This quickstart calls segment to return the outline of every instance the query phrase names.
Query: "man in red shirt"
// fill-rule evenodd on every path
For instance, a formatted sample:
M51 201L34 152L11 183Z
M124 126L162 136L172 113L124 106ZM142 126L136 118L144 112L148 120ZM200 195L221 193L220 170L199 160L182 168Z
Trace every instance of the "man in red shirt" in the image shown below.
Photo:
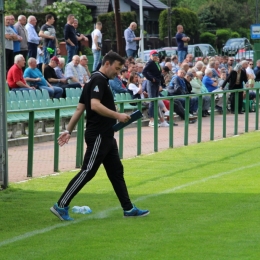
M20 90L18 91L26 90L28 91L36 88L33 87L30 87L26 82L23 76L23 72L22 69L25 65L25 60L23 56L24 55L19 54L15 56L14 60L14 64L9 70L7 74L7 81L8 85L11 90L15 91Z

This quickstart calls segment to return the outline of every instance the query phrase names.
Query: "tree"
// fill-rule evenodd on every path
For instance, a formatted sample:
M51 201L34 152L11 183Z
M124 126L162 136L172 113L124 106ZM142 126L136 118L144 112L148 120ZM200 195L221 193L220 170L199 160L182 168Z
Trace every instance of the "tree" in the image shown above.
M12 14L12 13L17 11L17 10L21 11L21 12L26 10L28 7L28 2L27 4L26 0L5 0L4 5L5 10L7 14Z
M74 0L71 1L67 2L55 2L51 5L44 8L44 11L47 12L54 14L56 17L56 28L57 36L58 38L62 38L64 37L63 33L63 29L65 25L67 22L67 17L69 14L73 14L78 21L79 22L78 27L79 31L84 34L90 33L93 28L92 20L92 16L90 14L91 11L85 6Z
M198 30L198 19L197 14L186 8L172 8L171 13L172 14L171 21L171 35L175 35L177 25L179 24L183 25L186 34L190 36L194 36L197 34ZM160 13L159 20L159 31L160 39L164 39L164 37L168 36L169 25L168 24L168 10L165 10Z

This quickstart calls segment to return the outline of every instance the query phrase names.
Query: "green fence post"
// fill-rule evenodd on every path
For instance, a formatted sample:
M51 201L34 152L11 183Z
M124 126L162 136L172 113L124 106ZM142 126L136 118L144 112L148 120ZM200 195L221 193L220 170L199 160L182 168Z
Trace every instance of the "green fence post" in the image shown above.
M255 130L258 130L259 128L259 89L256 89L256 104L255 111L256 115L255 126Z
M223 104L222 108L223 116L223 131L222 129L223 134L223 138L226 138L226 122L227 106L227 99L226 94L228 93L224 92L223 95Z
M141 153L141 141L142 143L141 135L142 119L139 119L137 122L137 155L140 155ZM138 110L141 111L142 111L142 103L140 102L138 102Z
M201 141L201 136L202 132L201 134L202 128L202 107L203 97L201 94L198 98L198 127L197 138L197 142L200 143Z
M246 94L245 109L245 132L248 132L249 128L249 89L246 89Z
M28 135L28 149L27 166L27 177L32 177L33 167L33 162L34 144L34 111L30 111L29 114L29 118Z
M80 118L77 125L77 138L76 155L76 168L81 168L81 167L83 163L83 158L84 140L84 117L85 117L84 113L83 113Z
M211 94L211 108L210 123L210 140L214 140L214 124L215 112L214 114L215 108L215 95L213 94Z
M237 135L238 133L238 100L239 92L237 91L234 93L234 92L232 93L235 94L235 115L234 130L234 135Z
M188 145L188 138L189 122L189 112L190 102L190 98L191 97L187 96L185 98L185 121L184 136L184 145Z
M158 152L158 99L156 99L152 102L154 102L154 152Z
M56 109L55 112L55 116L54 133L54 172L58 172L59 170L59 147L58 142L57 140L60 134L60 109Z
M123 138L124 128L123 128L119 130L119 155L122 160L123 157ZM124 103L120 103L120 113L123 113L124 111L124 105L125 101Z
M170 100L170 104L169 119L170 128L169 131L169 147L172 148L173 148L173 143L174 129L173 125L174 123L173 117L174 107L174 100L172 97Z

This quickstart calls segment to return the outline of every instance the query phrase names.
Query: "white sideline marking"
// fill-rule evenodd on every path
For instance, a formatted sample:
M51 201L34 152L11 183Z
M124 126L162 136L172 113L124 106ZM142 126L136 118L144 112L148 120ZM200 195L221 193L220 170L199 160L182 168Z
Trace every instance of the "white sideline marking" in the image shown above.
M109 213L119 209L122 208L118 206L113 208L107 209L100 212L94 213L96 214L87 215L87 217L72 221L68 221L64 222L48 227L42 229L29 232L0 242L0 247L22 240L41 234L51 231L57 228L64 227L72 224L76 224L84 221L88 219L98 219L107 217ZM260 165L260 163L256 163L258 164L254 164L247 166L238 168L207 177L199 180L190 182L182 185L165 190L160 192L156 194L152 194L143 196L135 200L135 202L142 201L150 198L159 196L163 194L173 193L173 192L198 184L203 183L212 179L215 179L232 173L251 168L256 167Z

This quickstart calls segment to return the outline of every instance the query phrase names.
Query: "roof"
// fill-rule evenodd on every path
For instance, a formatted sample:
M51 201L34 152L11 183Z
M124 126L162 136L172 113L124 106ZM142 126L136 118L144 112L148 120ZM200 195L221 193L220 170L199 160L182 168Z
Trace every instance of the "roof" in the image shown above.
M168 8L169 7L158 0L142 0L143 8L148 9L152 9L163 10ZM124 2L132 6L133 8L138 9L139 9L139 0L124 0Z
M78 2L84 5L91 7L97 7L97 3L93 0L78 0Z
M94 0L97 6L97 7L94 12L93 15L95 17L96 17L101 14L104 14L110 11L109 9L110 1L111 0ZM90 1L92 0L88 0L86 1Z
M153 6L158 9L163 10L168 8L168 6L158 0L146 0L143 2L147 2L149 3Z

